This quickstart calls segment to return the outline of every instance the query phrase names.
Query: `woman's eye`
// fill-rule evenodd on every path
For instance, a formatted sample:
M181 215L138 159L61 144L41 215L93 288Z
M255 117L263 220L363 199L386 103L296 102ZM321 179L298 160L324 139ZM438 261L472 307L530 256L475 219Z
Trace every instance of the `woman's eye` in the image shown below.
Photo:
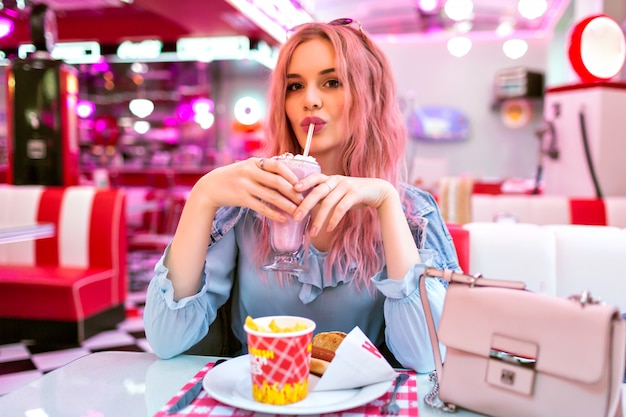
M331 79L333 80L328 80L325 84L329 87L334 88L338 88L342 86L342 84L339 80L335 79Z
M302 88L302 84L298 83L291 83L287 85L287 91L295 91Z

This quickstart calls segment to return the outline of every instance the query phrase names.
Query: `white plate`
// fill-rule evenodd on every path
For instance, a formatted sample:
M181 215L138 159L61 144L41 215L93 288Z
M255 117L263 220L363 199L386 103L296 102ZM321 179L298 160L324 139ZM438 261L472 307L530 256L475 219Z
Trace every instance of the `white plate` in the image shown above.
M318 392L310 392L305 399L299 402L287 405L270 405L261 403L254 400L251 393L250 362L248 355L244 355L229 360L210 370L203 379L203 387L212 397L225 404L241 409L271 414L280 414L303 415L335 412L349 409L363 405L383 395L392 384L393 380L386 381L366 386L361 388ZM310 389L315 385L314 376L310 375Z

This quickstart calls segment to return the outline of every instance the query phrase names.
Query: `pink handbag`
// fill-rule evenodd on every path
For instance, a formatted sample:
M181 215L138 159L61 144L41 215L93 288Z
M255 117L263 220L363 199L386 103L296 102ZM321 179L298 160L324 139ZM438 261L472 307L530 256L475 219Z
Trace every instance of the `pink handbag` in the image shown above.
M420 278L420 292L425 311L435 359L436 370L431 375L433 390L424 397L426 405L452 412L458 407L495 417L553 417L558 416L579 417L621 417L621 395L625 366L626 327L617 307L601 304L587 293L566 299L527 291L523 282L487 279L450 271L428 268ZM426 294L425 280L434 277L444 278L449 284L438 329L435 324ZM440 355L439 341L446 346L445 366Z

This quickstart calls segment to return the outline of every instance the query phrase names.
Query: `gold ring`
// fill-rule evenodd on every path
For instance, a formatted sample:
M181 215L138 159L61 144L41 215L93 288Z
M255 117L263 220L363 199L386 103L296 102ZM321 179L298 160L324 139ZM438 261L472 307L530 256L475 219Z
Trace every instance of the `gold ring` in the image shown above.
M266 158L262 158L260 159L259 168L262 170L264 170L264 163Z

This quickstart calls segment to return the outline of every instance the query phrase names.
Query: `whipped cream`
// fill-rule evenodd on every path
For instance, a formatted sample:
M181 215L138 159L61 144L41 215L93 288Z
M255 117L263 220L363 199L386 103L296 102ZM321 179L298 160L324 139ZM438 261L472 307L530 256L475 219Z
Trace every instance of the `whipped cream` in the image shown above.
M273 158L280 159L293 159L310 162L315 163L316 163L316 159L314 157L310 156L306 156L299 154L295 155L291 153L287 152Z

